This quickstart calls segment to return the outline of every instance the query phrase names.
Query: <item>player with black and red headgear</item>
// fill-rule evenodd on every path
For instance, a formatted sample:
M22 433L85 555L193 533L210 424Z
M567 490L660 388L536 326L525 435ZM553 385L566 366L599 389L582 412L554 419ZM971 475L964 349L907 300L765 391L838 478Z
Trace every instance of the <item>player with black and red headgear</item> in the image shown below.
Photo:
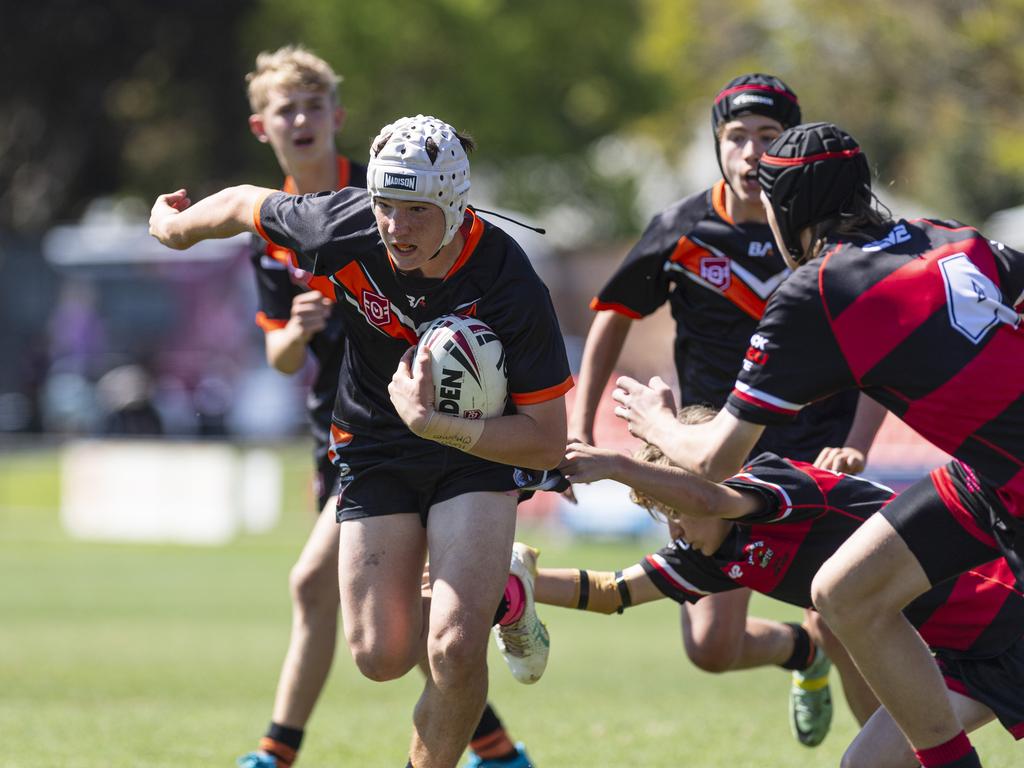
M633 499L657 517L667 518L677 540L633 565L614 572L577 569L539 569L535 587L538 602L608 614L666 597L682 604L698 603L713 595L746 587L783 602L806 607L811 605L812 580L821 566L857 529L893 499L894 492L881 484L765 453L753 459L737 474L718 485L673 467L657 447L647 443L633 456L582 444L570 444L562 471L576 484L609 478L631 486ZM1024 739L1024 598L1005 559L998 557L937 585L908 605L903 611L933 652L947 689L946 695L968 731L997 718L1014 739ZM918 764L909 744L866 684L840 643L823 629L820 619L809 624L818 641L824 644L841 675L846 700L862 728L842 761L845 768L907 768ZM948 528L948 544L986 561L991 549L965 528ZM698 424L715 417L715 411L694 405L679 412L683 424ZM978 486L966 491L965 499L979 502L984 491Z
M569 422L569 437L593 444L594 413L634 320L650 315L668 301L676 324L674 355L682 404L724 405L752 334L771 294L790 272L774 246L763 208L756 174L761 154L784 129L801 122L801 110L796 94L778 77L754 72L732 79L717 93L710 113L716 156L723 177L711 188L684 198L656 215L616 272L590 304L597 313L587 337L574 407ZM716 672L774 663L779 648L792 645L794 634L799 648L811 643L803 626L746 617L750 591L742 590L683 607L682 622L686 653L699 668ZM768 430L755 452L768 451L844 471L859 472L883 411L867 406L852 432L858 397L853 391L816 404L802 413L797 423ZM787 668L795 670L791 714L792 731L802 743L813 746L825 738L830 720L827 692L819 683L827 672L827 660L810 645L811 651L787 661Z
M923 643L899 611L928 588L978 564L978 557L953 543L965 529L994 556L1002 554L1020 579L1024 574L1024 335L1019 312L1024 294L1024 255L958 222L922 219L893 222L873 205L868 162L852 136L832 124L814 123L785 131L766 152L759 167L763 198L776 241L796 270L773 297L750 345L759 352L745 363L725 409L706 425L683 427L674 422L670 391L658 380L647 387L625 377L619 381L617 413L629 422L631 431L660 446L668 456L699 460L718 474L736 470L766 425L793 418L805 404L833 392L860 388L957 460L925 478L871 519L824 565L814 581L813 600L917 752L922 765L967 768L981 764L944 696L942 682Z

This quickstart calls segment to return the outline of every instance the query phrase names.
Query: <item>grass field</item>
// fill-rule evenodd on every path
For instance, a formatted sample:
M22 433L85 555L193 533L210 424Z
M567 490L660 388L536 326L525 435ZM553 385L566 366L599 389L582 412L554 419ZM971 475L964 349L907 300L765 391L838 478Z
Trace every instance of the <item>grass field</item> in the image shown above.
M287 640L289 612L286 578L311 522L305 505L306 455L305 447L285 452L287 472L285 514L276 531L219 548L81 543L67 538L56 515L59 495L54 454L43 452L0 455L0 764L6 768L67 768L231 766L236 756L252 747L268 720L275 682ZM514 738L524 740L539 768L669 767L746 768L835 766L856 728L844 704L838 702L833 732L819 749L804 749L790 737L786 721L787 676L776 668L716 676L696 671L681 652L675 607L667 602L608 617L552 608L543 612L552 634L552 654L546 677L533 687L514 683L495 651L491 658L491 698ZM404 766L411 708L420 684L415 676L385 685L361 679L343 648L309 730L299 766ZM551 530L524 530L519 536L543 546L542 565L619 568L634 562L652 542L580 543ZM974 737L988 768L1019 766L1021 752L999 726L989 726ZM796 610L755 598L756 614L788 619L800 616Z

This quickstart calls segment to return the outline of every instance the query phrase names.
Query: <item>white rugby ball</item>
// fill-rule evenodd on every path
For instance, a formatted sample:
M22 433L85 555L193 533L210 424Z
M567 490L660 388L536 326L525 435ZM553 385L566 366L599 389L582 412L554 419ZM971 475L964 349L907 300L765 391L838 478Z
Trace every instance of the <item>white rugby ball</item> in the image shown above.
M488 325L474 318L457 315L446 315L435 319L419 338L417 354L421 348L429 351L435 392L435 407L439 412L467 419L488 418L501 415L505 409L507 397L507 380L504 348L499 338Z

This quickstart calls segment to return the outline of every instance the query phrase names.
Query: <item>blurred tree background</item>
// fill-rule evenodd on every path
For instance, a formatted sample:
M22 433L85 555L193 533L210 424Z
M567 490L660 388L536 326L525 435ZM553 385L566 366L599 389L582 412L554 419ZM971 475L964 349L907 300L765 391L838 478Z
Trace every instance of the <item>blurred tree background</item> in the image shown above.
M144 200L187 183L200 195L231 182L279 183L273 157L248 135L243 79L259 50L299 41L330 61L345 78L341 96L350 110L341 148L358 159L381 124L401 115L424 111L442 116L477 137L479 180L490 201L545 219L574 212L580 242L632 236L648 214L636 197L642 179L678 166L688 145L706 136L709 99L728 78L750 69L778 73L799 92L808 119L831 119L852 131L866 148L882 184L938 213L978 223L997 209L1018 205L1024 196L1024 0L861 0L856 4L838 0L594 0L588 2L536 0L407 0L379 3L327 0L182 0L170 5L132 0L42 0L5 4L0 117L0 230L29 234L78 216L95 196L135 196ZM657 152L627 153L639 141Z

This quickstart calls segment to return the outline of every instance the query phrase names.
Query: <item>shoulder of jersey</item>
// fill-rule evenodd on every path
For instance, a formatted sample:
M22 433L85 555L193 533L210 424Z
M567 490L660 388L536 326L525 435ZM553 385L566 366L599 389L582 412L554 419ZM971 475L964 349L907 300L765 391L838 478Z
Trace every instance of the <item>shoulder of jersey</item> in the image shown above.
M679 229L688 229L706 217L713 212L713 207L710 202L709 190L702 191L692 194L673 203L656 215L655 219L659 219L667 225Z

